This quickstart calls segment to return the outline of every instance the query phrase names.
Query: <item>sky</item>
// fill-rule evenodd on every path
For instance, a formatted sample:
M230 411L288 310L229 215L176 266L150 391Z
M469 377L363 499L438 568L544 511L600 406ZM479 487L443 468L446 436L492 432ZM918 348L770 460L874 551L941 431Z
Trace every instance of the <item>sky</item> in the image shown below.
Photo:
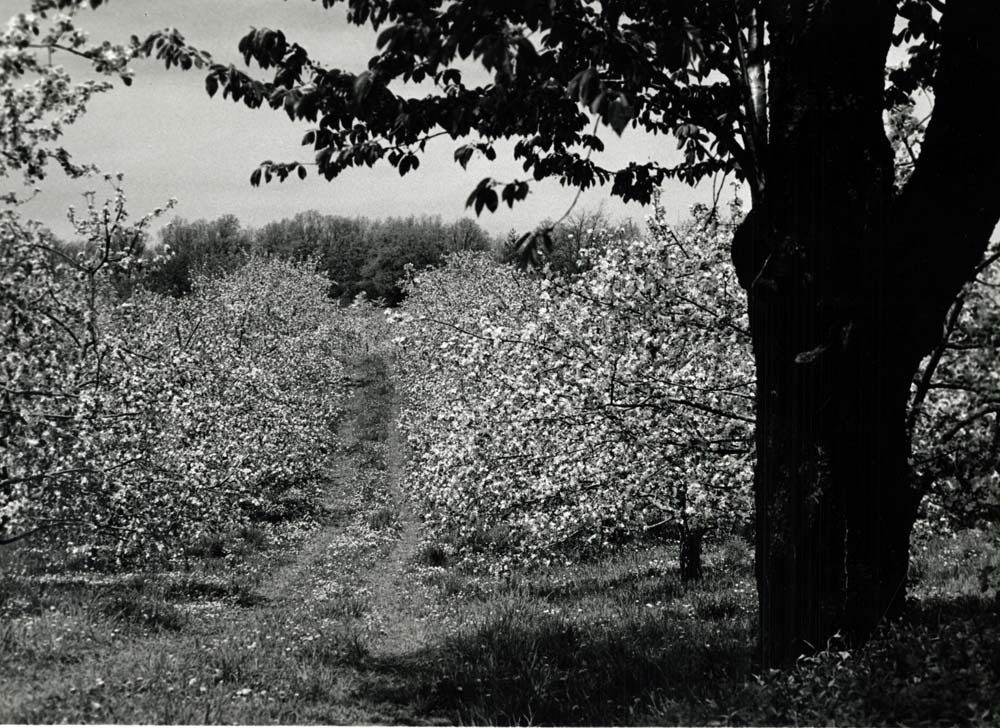
M115 89L94 99L87 114L68 131L64 143L76 161L96 163L104 172L124 174L130 212L137 217L175 197L179 202L171 215L191 220L233 214L252 228L308 210L335 215L380 217L436 214L446 220L475 215L464 202L481 177L509 180L526 177L519 164L511 159L511 145L498 145L498 161L474 160L465 171L452 159L456 142L444 137L429 143L419 169L403 178L388 164L346 171L330 183L315 176L251 188L248 176L265 158L277 161L311 160L310 150L299 145L308 123L293 123L283 113L266 108L254 110L205 93L203 72L168 70L156 61L135 62L136 80L130 88L117 81ZM96 40L121 41L167 27L177 27L194 46L210 51L217 60L243 67L236 43L252 27L280 28L319 60L347 70L361 71L375 52L375 32L347 24L342 3L329 10L310 0L110 0L106 6L79 14L78 23ZM545 220L559 218L571 204L576 191L551 182L533 183L528 200L477 219L492 234L529 230ZM64 213L70 204L81 205L83 192L95 188L100 195L108 189L102 181L70 182L54 171L26 212L64 237L72 233ZM620 139L607 127L600 132L607 149L594 160L614 170L630 160L672 162L679 160L673 141L628 128ZM584 192L575 210L592 210L601 205L611 217L642 220L650 210L635 203L627 205L610 196L610 185ZM710 199L710 184L696 189L668 181L663 199L670 219L682 219L693 203ZM0 0L0 22L28 8L29 0Z

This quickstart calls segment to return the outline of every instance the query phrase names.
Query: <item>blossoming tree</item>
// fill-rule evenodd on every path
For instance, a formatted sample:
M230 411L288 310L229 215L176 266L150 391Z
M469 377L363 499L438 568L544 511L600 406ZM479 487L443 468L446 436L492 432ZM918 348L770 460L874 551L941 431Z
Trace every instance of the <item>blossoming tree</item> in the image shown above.
M535 563L552 558L560 548L599 548L657 526L681 536L682 575L698 576L698 543L708 528L735 528L748 521L751 511L749 491L753 385L741 289L719 262L734 223L703 207L693 221L676 232L657 220L652 235L581 251L582 274L538 277L517 273L481 255L455 256L441 269L418 272L409 283L407 300L398 314L403 375L412 400L403 417L416 459L411 486L425 503L427 520L455 538L469 553L485 549L502 568L518 557Z

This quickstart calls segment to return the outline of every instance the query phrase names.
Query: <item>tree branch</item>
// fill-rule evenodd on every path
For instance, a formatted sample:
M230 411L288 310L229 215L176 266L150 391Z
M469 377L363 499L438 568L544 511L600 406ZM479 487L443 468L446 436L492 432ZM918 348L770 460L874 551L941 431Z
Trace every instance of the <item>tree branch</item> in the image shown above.
M987 248L989 237L1000 218L1000 147L994 139L1000 124L1000 96L983 90L1000 87L1000 14L987 3L949 1L942 18L941 55L935 82L935 106L913 174L894 205L892 236L889 249L890 277L899 288L898 309L892 314L897 324L910 327L906 337L917 357L933 351L940 339L940 326L962 285L972 277Z
M944 354L948 349L950 340L957 326L965 301L965 296L960 296L951 307L944 328L944 332L938 345L933 352L927 364L921 374L907 416L907 431L912 435L926 396L932 385L937 368Z

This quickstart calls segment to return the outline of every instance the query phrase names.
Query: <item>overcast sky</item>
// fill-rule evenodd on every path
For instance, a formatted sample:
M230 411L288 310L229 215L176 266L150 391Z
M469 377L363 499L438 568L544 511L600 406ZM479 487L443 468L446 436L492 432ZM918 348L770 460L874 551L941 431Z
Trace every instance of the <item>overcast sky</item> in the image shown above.
M348 170L332 182L311 177L251 188L248 177L259 161L266 160L311 160L310 150L298 144L309 125L293 123L282 113L266 108L254 110L205 94L202 72L167 71L151 60L135 63L136 82L128 88L119 83L114 90L95 99L88 114L68 132L65 144L77 161L94 162L107 172L124 172L131 211L136 217L175 196L179 200L175 215L189 219L214 218L231 212L247 225L256 226L310 209L337 215L379 217L431 214L450 220L472 213L464 208L465 199L482 176L508 180L526 176L510 155L510 145L498 148L498 162L473 161L465 172L451 159L456 142L443 138L431 142L418 170L402 178L386 163L371 169ZM373 31L348 25L343 4L329 10L310 0L111 0L105 8L80 13L78 23L97 39L122 40L166 27L178 27L194 45L209 50L219 61L243 63L236 49L239 38L252 27L280 28L319 60L350 70L363 70L375 51ZM492 232L531 228L546 218L558 218L571 203L574 191L552 183L534 183L530 197L510 211L505 206L495 214L484 213L479 222ZM608 149L594 159L613 170L630 160L678 161L670 139L649 137L629 128L620 139L606 128L600 133ZM87 189L101 188L98 182L69 182L54 171L28 212L64 236L70 233L64 210ZM609 196L610 186L585 192L577 209L592 209L603 202L611 216L642 219L648 211L635 203L627 206ZM664 200L672 219L682 217L693 202L709 199L708 185L695 190L679 184L667 184ZM0 22L28 8L29 0L0 0Z

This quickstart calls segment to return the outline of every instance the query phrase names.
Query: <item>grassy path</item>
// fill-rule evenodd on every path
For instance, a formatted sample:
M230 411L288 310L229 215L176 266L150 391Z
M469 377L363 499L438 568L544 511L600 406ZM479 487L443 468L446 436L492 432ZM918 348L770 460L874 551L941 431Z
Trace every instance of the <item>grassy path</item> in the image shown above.
M407 686L411 663L399 664L399 659L427 648L436 590L410 574L421 528L398 488L401 454L393 417L392 388L382 363L368 360L356 372L358 386L341 427L342 457L328 475L319 527L281 547L249 553L229 544L227 557L206 558L189 572L99 580L87 575L69 575L58 590L29 580L15 586L36 585L19 610L0 622L0 651L9 665L0 676L0 722L327 723L438 722Z
M398 519L399 536L386 557L377 567L371 576L372 611L379 630L371 646L372 654L382 659L398 658L428 648L433 637L432 621L437 610L436 591L414 573L414 569L422 534L419 518L401 491L400 482L403 457L396 419L398 404L394 402L387 422L385 482Z

